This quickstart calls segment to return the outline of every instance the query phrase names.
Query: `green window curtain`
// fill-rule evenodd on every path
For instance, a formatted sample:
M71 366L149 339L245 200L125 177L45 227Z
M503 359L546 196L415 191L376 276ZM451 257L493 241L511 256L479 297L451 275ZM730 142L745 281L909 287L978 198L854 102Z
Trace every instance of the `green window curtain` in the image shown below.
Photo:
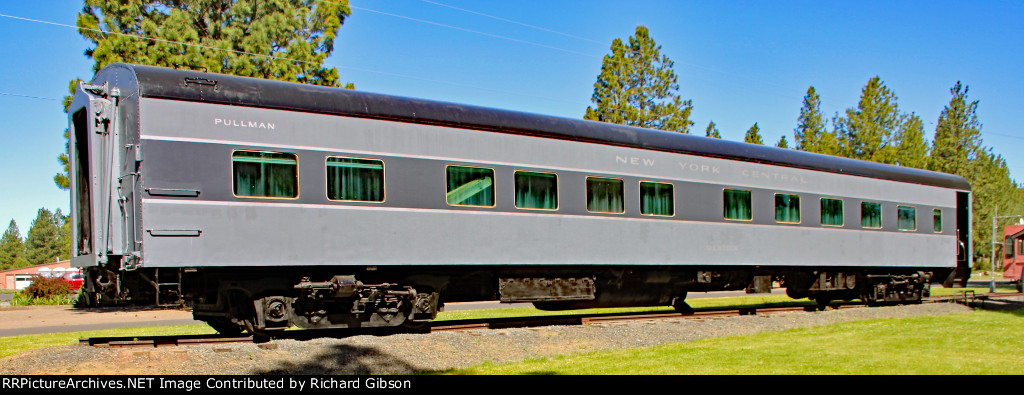
M752 220L752 195L751 191L742 190L724 189L723 195L724 199L724 218L732 220Z
M254 197L293 198L298 196L297 156L293 154L249 151L237 151L232 154L233 175L234 180L233 189L235 196Z
M495 199L494 194L494 170L486 168L455 166L448 166L447 171L447 193L446 198L449 205L483 206L494 206Z
M916 208L909 206L898 206L898 228L901 230L917 230L916 221Z
M1005 236L1003 245L1004 251L1004 259L1012 259L1014 256L1014 245L1015 245L1013 237Z
M515 204L517 208L528 209L558 210L557 182L557 176L552 173L545 173L521 171L517 171L514 176L515 190Z
M668 183L646 182L640 182L641 214L645 215L668 216L674 215L674 197L673 184Z
M327 195L329 200L369 201L374 202L382 202L384 198L384 167L382 161L376 160L336 157L328 157L326 161L327 177Z
M620 179L613 179L593 177L588 177L586 181L587 187L587 210L593 212L624 213L624 182Z
M775 218L776 222L791 223L797 223L801 222L800 203L800 195L782 194L775 194Z
M843 209L843 201L838 199L822 198L821 201L821 225L842 226L844 225Z
M942 211L939 209L933 209L933 231L937 233L942 233Z
M867 228L882 228L882 219L881 204L872 202L862 202L861 209L862 227Z

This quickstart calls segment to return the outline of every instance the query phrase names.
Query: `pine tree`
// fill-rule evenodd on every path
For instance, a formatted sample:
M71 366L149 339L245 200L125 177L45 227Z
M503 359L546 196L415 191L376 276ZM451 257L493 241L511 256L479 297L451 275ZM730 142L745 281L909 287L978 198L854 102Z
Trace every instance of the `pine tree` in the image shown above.
M12 219L7 229L0 238L0 270L20 267L15 264L19 259L25 261L25 245L21 238L19 229L15 221Z
M992 212L997 204L1001 213L1020 213L1021 203L1018 186L1010 178L1004 159L983 146L981 135L981 126L976 113L980 101L967 101L968 88L958 81L950 90L952 96L947 106L941 111L936 128L928 164L929 169L946 173L959 175L967 179L972 187L972 208L974 249L979 255L986 256L990 254L989 243L991 239Z
M950 91L953 96L947 106L941 112L936 127L928 169L958 175L968 178L971 174L971 163L977 158L982 150L981 125L977 118L976 112L979 101L967 102L968 87L964 86L958 81Z
M759 127L756 122L750 129L746 132L744 140L746 143L750 143L754 144L763 145L763 141L761 136L759 133Z
M776 147L781 148L789 148L787 140L785 135L780 136L780 140L776 143Z
M54 213L53 217L55 226L58 230L57 234L58 255L62 259L69 259L71 256L71 225L70 216L63 214L59 207Z
M825 129L825 121L820 109L820 98L813 86L809 87L803 100L803 104L798 119L798 126L794 130L794 149L811 152L835 154L835 149L834 144L826 144L830 140Z
M846 117L837 119L836 127L842 137L842 155L852 158L890 164L895 162L895 148L892 144L893 135L900 125L900 115L896 101L898 97L886 87L879 77L875 75L862 89L862 94L857 108L846 109Z
M132 0L84 0L84 6L77 19L80 34L94 45L84 53L95 61L93 69L97 71L114 62L120 62L171 67L182 65L204 69L210 72L327 86L340 86L337 68L324 66L324 62L333 51L337 31L351 12L347 0L318 1L314 0L274 0L260 1L238 0ZM58 159L66 168L53 178L61 189L68 189L67 149ZM71 99L66 97L64 104L65 113ZM74 93L75 80L70 90Z
M710 121L708 126L706 130L706 137L721 139L720 133L716 126L716 124L712 121Z
M924 137L924 131L921 119L913 113L910 113L901 124L898 131L894 137L896 150L896 154L895 163L901 166L917 168L925 168L928 163L928 147Z
M26 258L30 264L35 265L46 263L53 262L58 258L61 251L59 229L53 214L45 208L40 208L36 218L32 223L25 241L26 251Z
M627 46L618 37L612 42L611 54L604 57L601 71L594 85L592 100L594 107L587 107L584 119L685 133L689 133L689 127L694 124L689 118L693 102L681 98L676 76L672 68L674 63L667 57L660 54L661 47L650 37L648 29L643 26L637 26L634 36L629 37Z

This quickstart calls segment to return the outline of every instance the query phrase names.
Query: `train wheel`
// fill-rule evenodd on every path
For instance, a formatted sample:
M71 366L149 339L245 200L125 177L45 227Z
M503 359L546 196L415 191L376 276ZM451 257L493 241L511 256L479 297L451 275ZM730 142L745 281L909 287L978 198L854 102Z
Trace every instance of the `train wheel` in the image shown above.
M257 343L263 343L268 342L272 338L279 335L284 332L285 328L263 329L256 329L253 319L246 319L244 322L244 326L247 332L249 332L253 337L253 341Z
M685 301L685 293L683 296L677 297L673 299L672 304L673 309L678 313L686 315L691 315L695 313L692 307L688 305Z
M414 321L407 319L400 325L405 329L414 332L430 332L430 321Z

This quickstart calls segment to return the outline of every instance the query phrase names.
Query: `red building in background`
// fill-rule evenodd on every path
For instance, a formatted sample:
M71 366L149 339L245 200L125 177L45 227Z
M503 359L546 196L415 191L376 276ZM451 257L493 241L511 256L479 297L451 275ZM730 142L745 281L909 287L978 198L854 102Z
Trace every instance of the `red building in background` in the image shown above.
M32 277L39 276L49 276L60 277L69 272L78 273L78 268L71 269L69 260L57 262L14 269L0 271L0 288L7 289L22 289L28 285Z

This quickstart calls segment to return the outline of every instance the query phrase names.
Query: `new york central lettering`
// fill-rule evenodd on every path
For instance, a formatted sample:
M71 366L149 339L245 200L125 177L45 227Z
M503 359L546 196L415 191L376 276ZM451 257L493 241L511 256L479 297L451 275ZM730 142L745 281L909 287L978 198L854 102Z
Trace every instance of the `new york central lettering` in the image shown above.
M633 165L637 166L641 166L653 167L655 163L655 160L651 158L647 158L624 156L620 156L616 155L616 162L619 163Z
M805 184L809 182L801 175L776 172L759 171L757 170L743 169L741 172L742 176L749 178L764 179L768 179L786 182Z
M696 172L714 174L720 174L720 166L714 166L706 164L699 163L685 162L678 162L681 169L692 172Z

